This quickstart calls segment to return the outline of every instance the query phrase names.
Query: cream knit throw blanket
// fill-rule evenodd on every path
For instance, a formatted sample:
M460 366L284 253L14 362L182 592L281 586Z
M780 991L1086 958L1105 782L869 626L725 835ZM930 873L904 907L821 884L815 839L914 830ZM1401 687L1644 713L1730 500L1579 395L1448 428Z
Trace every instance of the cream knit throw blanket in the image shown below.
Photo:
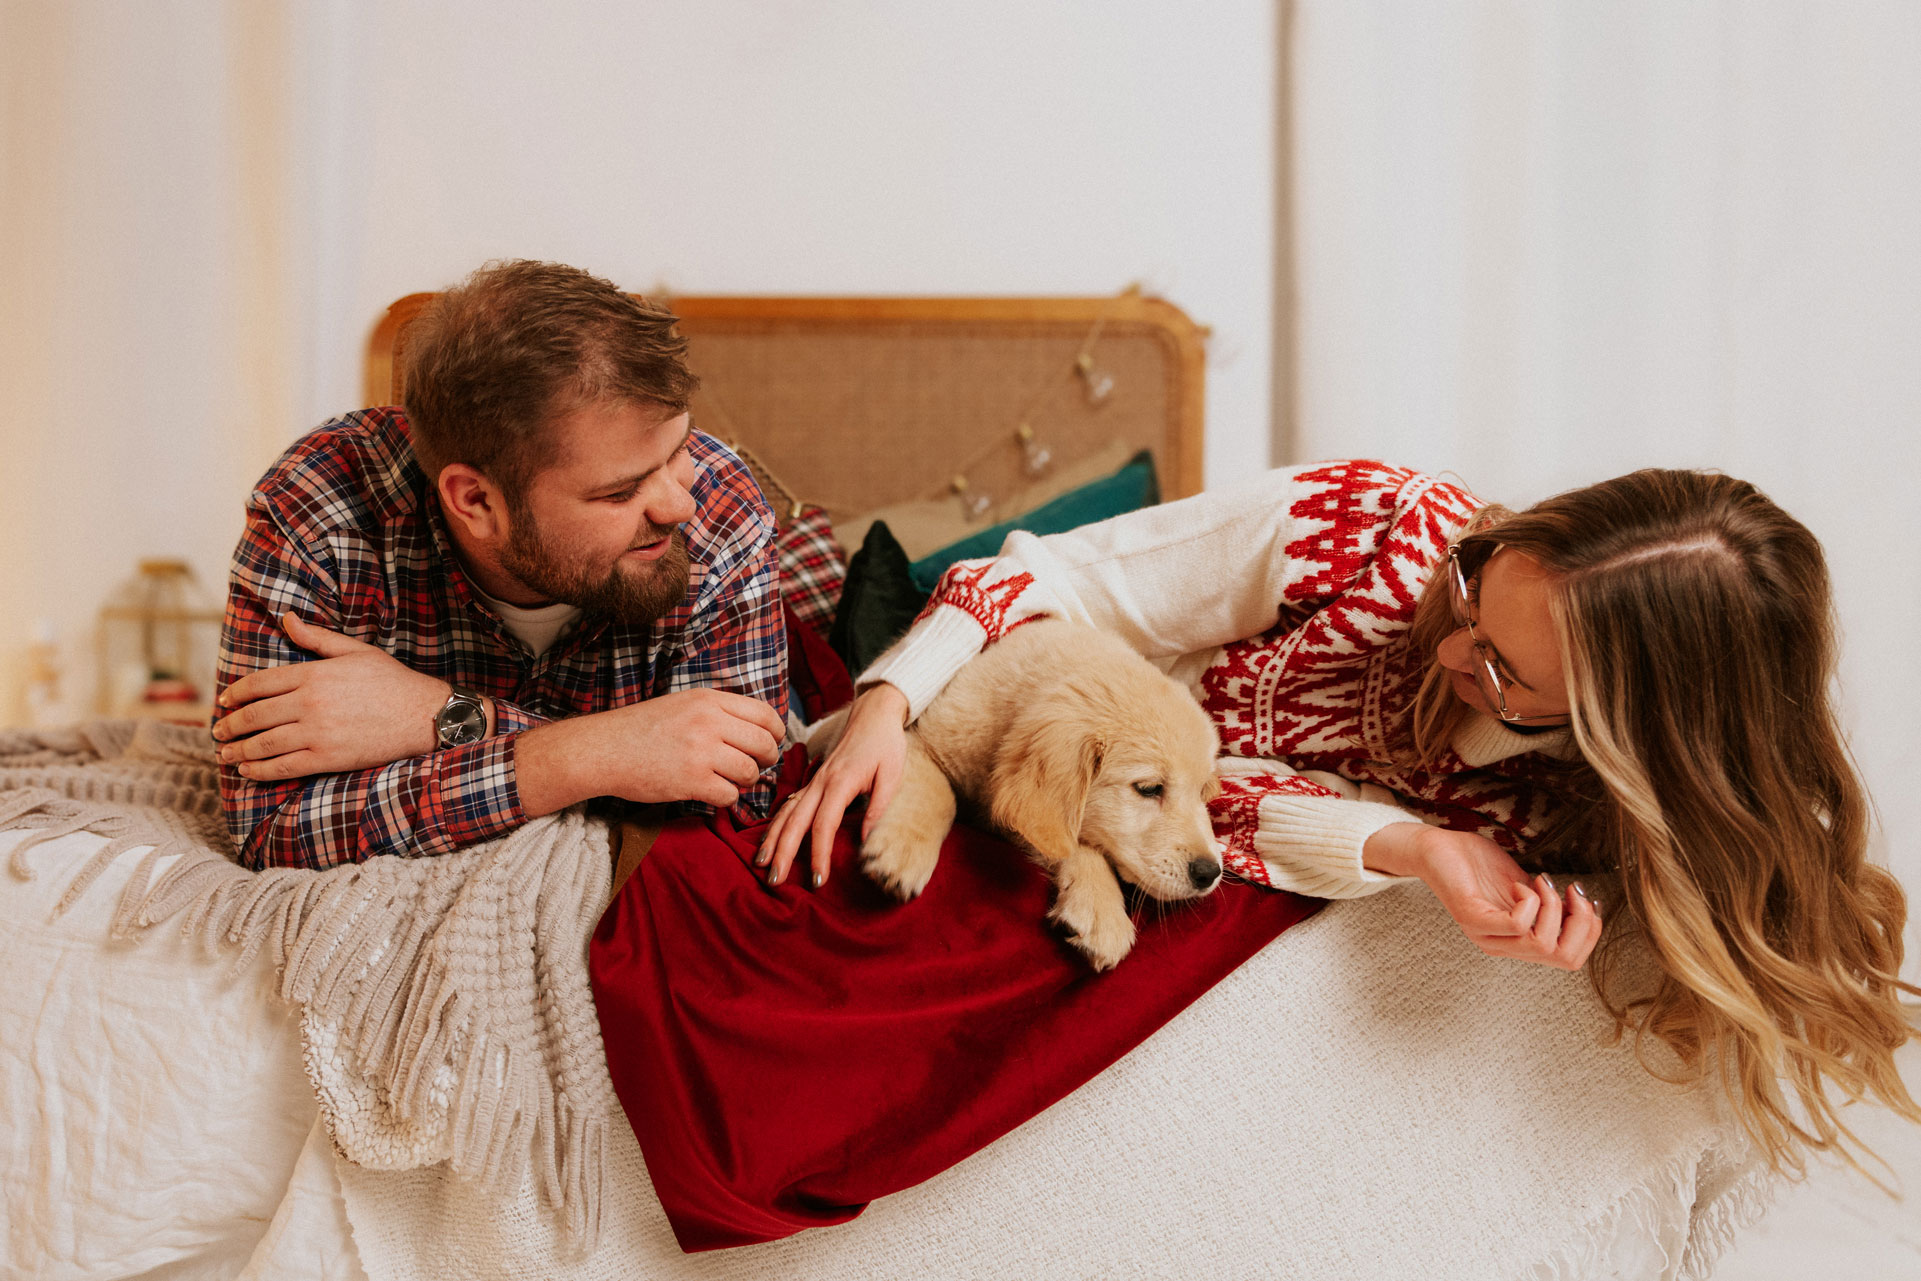
M119 938L174 920L212 948L236 946L236 966L267 948L280 975L279 994L301 1008L306 1069L336 1147L346 1160L371 1169L404 1170L444 1163L456 1174L510 1195L528 1172L571 1243L590 1250L598 1237L606 1127L615 1107L584 964L588 940L611 890L608 830L575 810L532 822L507 837L436 858L385 857L322 872L284 869L253 873L233 863L206 731L151 722L103 721L58 731L0 731L0 827L38 829L11 851L10 874L31 879L34 845L83 829L109 838L59 900L61 912L122 852L151 844L120 900L112 924Z

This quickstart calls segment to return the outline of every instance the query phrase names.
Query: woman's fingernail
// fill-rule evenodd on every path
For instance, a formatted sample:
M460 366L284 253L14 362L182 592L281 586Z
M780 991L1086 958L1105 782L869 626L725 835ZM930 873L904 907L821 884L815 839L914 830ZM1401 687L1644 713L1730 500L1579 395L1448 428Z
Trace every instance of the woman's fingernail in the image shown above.
M814 888L818 889L823 886L827 875L825 870L817 870L814 874L812 879Z
M770 887L779 884L781 877L781 872L777 869L769 872L766 882Z
M1591 905L1592 901L1584 887L1581 883L1575 882L1572 887L1575 893L1583 899L1588 900Z
M1557 896L1560 892L1558 887L1551 877L1544 873L1539 877L1546 885L1549 891Z
M771 862L772 856L771 851L762 851L757 856L755 862L758 867L765 867Z

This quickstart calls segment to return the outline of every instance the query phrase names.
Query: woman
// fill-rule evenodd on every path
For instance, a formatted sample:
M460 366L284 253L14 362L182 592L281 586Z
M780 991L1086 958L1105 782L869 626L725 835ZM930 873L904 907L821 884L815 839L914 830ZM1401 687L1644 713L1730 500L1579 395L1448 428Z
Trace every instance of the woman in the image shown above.
M903 729L972 654L1027 618L1059 614L1109 629L1189 683L1219 726L1224 753L1214 819L1230 868L1256 882L1324 897L1356 897L1408 876L1425 882L1484 953L1579 969L1603 938L1602 913L1581 882L1558 886L1548 873L1618 873L1619 890L1591 977L1618 1025L1665 1042L1692 1077L1718 1073L1747 1132L1776 1167L1800 1168L1803 1148L1843 1151L1852 1138L1825 1089L1878 1098L1912 1120L1921 1112L1897 1076L1892 1055L1912 1034L1897 1003L1905 898L1893 876L1865 861L1866 801L1839 734L1830 696L1834 647L1826 563L1814 537L1749 484L1714 474L1647 470L1560 495L1517 514L1483 504L1456 486L1373 462L1340 462L1272 473L1255 486L1211 493L1050 538L1013 534L997 560L955 565L908 637L864 673L846 737L771 824L759 858L779 882L811 830L815 884L824 880L829 837L856 796L870 794L866 826L885 808L901 767ZM1661 969L1653 990L1624 995L1608 980L1620 944L1640 938Z

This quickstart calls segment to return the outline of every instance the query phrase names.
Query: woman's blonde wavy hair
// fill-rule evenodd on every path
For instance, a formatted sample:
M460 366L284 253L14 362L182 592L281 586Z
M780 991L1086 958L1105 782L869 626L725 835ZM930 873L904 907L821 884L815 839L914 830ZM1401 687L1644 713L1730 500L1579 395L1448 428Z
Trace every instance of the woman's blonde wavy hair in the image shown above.
M1589 966L1598 993L1651 1072L1674 1078L1647 1055L1650 1035L1675 1052L1685 1081L1718 1074L1744 1128L1775 1169L1803 1170L1805 1150L1836 1152L1859 1168L1833 1092L1852 1102L1872 1096L1912 1121L1921 1113L1896 1071L1893 1055L1914 1033L1899 1006L1901 958L1906 896L1890 872L1866 861L1868 802L1843 741L1831 697L1836 651L1829 576L1818 540L1750 484L1714 473L1649 469L1555 496L1519 513L1486 508L1458 542L1463 571L1472 576L1498 548L1524 552L1557 575L1550 606L1569 683L1573 730L1582 758L1561 782L1567 800L1529 856L1545 866L1619 870L1623 897ZM1433 760L1467 711L1434 663L1413 709L1414 756ZM1417 611L1413 642L1429 654L1454 629L1444 575L1435 573ZM1654 990L1623 998L1615 989L1624 944L1642 938L1663 972Z

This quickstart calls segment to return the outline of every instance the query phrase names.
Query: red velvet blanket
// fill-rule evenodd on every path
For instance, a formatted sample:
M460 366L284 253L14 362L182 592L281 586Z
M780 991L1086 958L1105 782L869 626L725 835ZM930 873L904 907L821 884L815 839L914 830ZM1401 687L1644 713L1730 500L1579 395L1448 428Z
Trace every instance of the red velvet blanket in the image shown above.
M613 1081L678 1242L688 1252L763 1242L857 1216L869 1200L919 1183L1001 1136L1098 1074L1291 925L1311 914L1320 903L1230 880L1195 904L1141 906L1137 947L1115 970L1099 976L1045 922L1052 883L1012 845L961 824L950 835L928 889L912 903L896 904L858 870L856 811L838 835L827 885L810 891L799 873L769 890L752 867L763 824L739 828L726 815L671 823L604 914L590 949L590 973ZM817 713L852 695L844 670L823 643L790 648L795 677ZM782 762L780 799L798 786L808 766L798 747Z
M1316 909L1316 902L1231 881L1197 904L1144 907L1138 945L1116 969L1099 976L1046 925L1050 880L1011 845L957 825L927 891L909 904L895 904L859 873L851 822L838 838L827 886L811 892L797 875L770 891L751 867L761 827L739 828L719 817L671 824L609 908L591 945L589 965L613 1082L643 1152L656 1191L683 1251L758 1243L855 1217L871 1199L921 1182L989 1143L1091 1079L1284 930ZM789 791L803 768L798 748L785 769Z

